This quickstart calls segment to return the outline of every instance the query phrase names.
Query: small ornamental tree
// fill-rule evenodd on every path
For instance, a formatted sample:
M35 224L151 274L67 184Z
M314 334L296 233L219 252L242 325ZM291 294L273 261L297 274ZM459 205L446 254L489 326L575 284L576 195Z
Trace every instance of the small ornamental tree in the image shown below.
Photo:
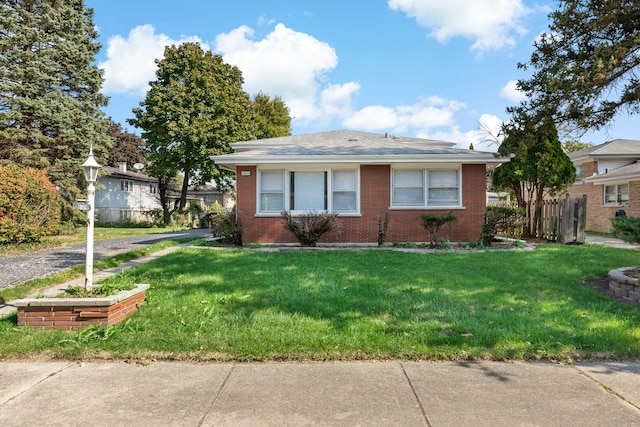
M38 241L44 236L55 234L59 230L61 221L60 200L59 195L56 189L43 172L32 168L23 168L15 164L0 164L0 211L0 243L18 243Z
M439 234L442 228L446 226L448 227L453 220L454 222L457 218L450 212L446 215L422 214L420 217L423 226L427 232L430 239L430 245L433 249L440 245L441 241Z
M289 212L285 211L281 213L283 225L286 229L291 231L302 246L315 247L321 235L337 227L337 218L338 214L326 211L322 212L308 212L302 215L293 217Z

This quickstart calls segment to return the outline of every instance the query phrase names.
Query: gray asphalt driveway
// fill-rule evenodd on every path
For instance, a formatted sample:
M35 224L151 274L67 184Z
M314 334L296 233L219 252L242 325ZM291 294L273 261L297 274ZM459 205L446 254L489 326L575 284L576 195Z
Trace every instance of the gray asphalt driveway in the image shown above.
M32 279L46 276L85 263L86 253L86 243L81 242L60 247L41 250L17 256L0 256L0 289L7 288ZM94 261L110 257L120 253L124 253L164 240L188 237L209 236L211 231L207 229L195 229L176 232L163 233L104 240L95 240L94 245Z

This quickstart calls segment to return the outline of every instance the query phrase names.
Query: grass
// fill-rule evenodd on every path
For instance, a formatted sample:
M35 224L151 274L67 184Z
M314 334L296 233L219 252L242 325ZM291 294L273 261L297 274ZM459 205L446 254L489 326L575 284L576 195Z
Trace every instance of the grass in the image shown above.
M72 280L85 274L85 265L81 264L66 270L48 276L27 281L12 287L0 290L0 303L26 297L31 294L43 289ZM166 240L131 251L114 256L107 259L96 261L94 263L94 271L98 271L115 267L123 263L152 253L177 244L192 240L191 238L184 238L182 239Z
M316 360L417 359L450 360L489 359L495 360L530 359L572 360L590 358L622 359L640 357L640 308L622 305L581 285L585 279L605 276L610 269L639 264L638 252L595 245L569 246L549 244L534 251L435 253L424 254L387 251L294 251L290 252L224 251L185 249L120 273L104 283L151 283L146 303L124 323L106 328L89 328L79 331L44 331L15 327L15 316L0 321L0 357L109 358L162 358L188 360Z
M10 244L0 245L0 255L17 255L47 248L63 246L68 244L86 241L86 227L74 228L74 232L55 236L49 236L45 237L39 242L16 244ZM157 228L159 227L130 228L96 227L94 230L94 239L99 240L126 237L170 232L183 230L185 228Z

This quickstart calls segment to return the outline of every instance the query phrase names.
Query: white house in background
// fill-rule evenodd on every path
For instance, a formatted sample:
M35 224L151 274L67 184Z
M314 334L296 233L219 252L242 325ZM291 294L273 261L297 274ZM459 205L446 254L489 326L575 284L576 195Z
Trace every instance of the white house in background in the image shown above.
M95 205L95 214L96 222L121 222L125 221L142 222L148 222L153 221L152 211L161 210L161 205L157 185L157 179L138 172L128 171L126 163L120 163L119 168L104 166L102 171L106 173L99 177L96 188Z

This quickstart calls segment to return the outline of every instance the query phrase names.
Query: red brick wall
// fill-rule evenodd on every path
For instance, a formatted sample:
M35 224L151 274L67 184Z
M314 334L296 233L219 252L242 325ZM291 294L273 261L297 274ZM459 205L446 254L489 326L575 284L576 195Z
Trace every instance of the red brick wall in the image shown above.
M44 330L55 329L76 329L92 325L108 326L122 322L127 317L137 310L141 302L146 299L146 292L141 292L110 306L56 306L54 301L51 305L17 307L17 326L29 326Z
M640 181L629 182L629 206L604 206L604 185L601 184L597 185L590 183L581 183L570 186L567 191L572 197L580 197L583 195L587 195L587 206L586 231L611 232L611 219L619 209L624 209L628 216L640 216ZM587 178L593 175L598 170L596 161L582 164L583 178Z
M377 243L378 235L378 215L384 215L390 205L390 165L362 165L360 169L360 177L361 217L338 217L338 229L324 235L320 238L319 243ZM237 171L237 209L241 216L243 224L243 242L248 243L296 243L295 237L282 226L280 217L256 217L256 166L238 166ZM464 209L456 209L451 212L459 219L452 223L451 231L448 237L450 241L475 241L479 239L486 206L486 178L485 165L462 165L462 200ZM450 211L446 210L391 210L389 227L385 242L428 242L428 237L420 222L419 216L423 213L446 214ZM250 175L244 177L241 171L250 171Z

